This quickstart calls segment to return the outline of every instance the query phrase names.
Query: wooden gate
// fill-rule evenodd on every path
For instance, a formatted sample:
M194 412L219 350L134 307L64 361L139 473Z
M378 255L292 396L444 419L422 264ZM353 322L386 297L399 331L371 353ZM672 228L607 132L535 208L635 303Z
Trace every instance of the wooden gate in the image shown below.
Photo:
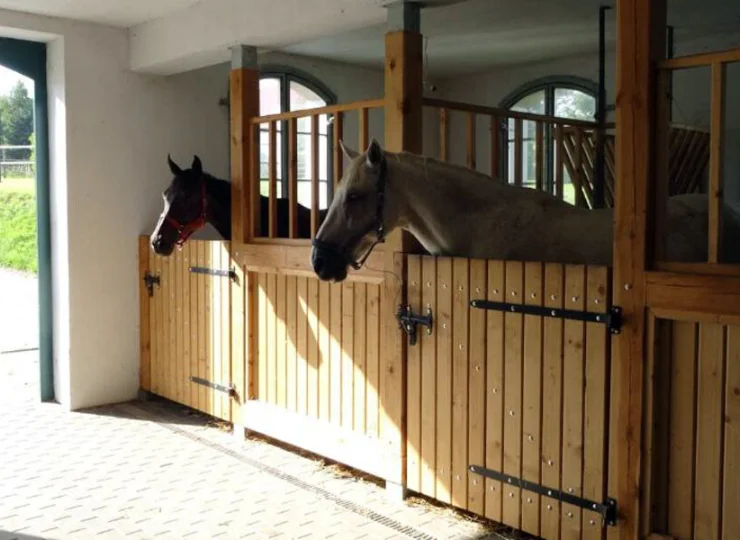
M140 272L142 281L141 324L142 341L141 388L226 421L231 421L232 403L228 390L231 384L230 295L231 281L228 276L230 268L229 242L189 240L182 249L165 258L156 255L149 249L147 237L140 237ZM151 294L147 289L147 276L151 285ZM228 275L214 275L214 270Z
M553 264L492 261L409 255L407 259L408 303L416 314L432 308L434 323L431 336L420 326L418 344L408 347L408 417L407 476L410 489L543 538L604 538L605 530L600 514L469 472L469 466L476 465L564 493L600 503L606 502L607 407L609 392L610 335L604 323L472 308L470 302L477 299L561 309L606 313L610 304L611 273L608 268Z

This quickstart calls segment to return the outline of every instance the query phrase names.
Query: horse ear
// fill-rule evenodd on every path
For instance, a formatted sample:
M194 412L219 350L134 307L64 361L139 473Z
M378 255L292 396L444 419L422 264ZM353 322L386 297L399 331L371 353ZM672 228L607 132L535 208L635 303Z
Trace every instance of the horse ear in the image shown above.
M169 167L173 175L178 176L182 174L182 171L178 165L171 159L170 154L168 154L167 158Z
M198 156L194 154L194 158L193 161L191 165L191 169L198 175L202 175L203 170L202 169L202 164Z
M353 150L346 146L342 139L340 139L339 142L342 151L345 156L350 160L352 160L358 157L359 153L357 151Z
M366 151L366 158L368 166L373 167L379 166L383 159L383 150L378 141L373 137Z

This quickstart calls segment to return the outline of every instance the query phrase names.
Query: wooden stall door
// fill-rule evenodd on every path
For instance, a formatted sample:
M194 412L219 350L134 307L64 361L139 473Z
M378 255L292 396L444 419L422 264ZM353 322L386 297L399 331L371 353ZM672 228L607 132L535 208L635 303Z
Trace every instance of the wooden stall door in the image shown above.
M227 274L231 267L228 242L191 240L180 251L176 251L169 257L159 257L149 249L140 249L140 256L147 264L140 262L141 274L140 278L142 311L147 310L142 319L142 389L227 421L231 421L231 399L228 392L230 382L230 280ZM149 294L146 276L156 279ZM227 275L214 275L215 270Z
M409 489L545 539L604 539L606 529L599 514L468 471L474 465L602 504L606 498L606 419L609 390L610 335L605 324L471 307L473 299L602 313L609 309L611 273L608 268L408 255L407 264L408 303L415 314L424 314L431 307L434 321L431 335L420 325L417 345L408 345L407 474Z

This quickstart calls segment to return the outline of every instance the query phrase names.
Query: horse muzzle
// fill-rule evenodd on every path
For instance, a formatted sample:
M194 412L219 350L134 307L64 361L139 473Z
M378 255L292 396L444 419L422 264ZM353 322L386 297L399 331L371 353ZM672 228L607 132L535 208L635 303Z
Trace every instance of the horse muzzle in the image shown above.
M323 281L330 281L341 282L346 279L348 271L348 261L344 252L329 244L314 240L311 253L311 265L318 278Z

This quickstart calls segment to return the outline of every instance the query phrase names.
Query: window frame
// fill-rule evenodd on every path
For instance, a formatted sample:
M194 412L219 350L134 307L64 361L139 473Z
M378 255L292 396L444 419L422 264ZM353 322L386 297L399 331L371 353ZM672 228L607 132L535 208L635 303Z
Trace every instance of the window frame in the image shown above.
M266 66L260 70L260 81L264 79L278 79L280 84L280 104L281 112L290 112L290 83L294 82L303 86L324 100L327 106L335 105L337 101L337 96L331 89L312 75L290 66L272 64ZM288 194L289 164L289 130L287 121L281 121L279 134L281 154L281 172L280 177L281 193ZM327 206L331 204L334 193L334 173L332 165L333 147L333 115L327 115L328 122L327 131L327 143L326 147L327 157Z
M555 117L555 95L556 89L568 89L582 92L592 97L595 102L594 121L597 121L599 92L598 84L587 78L569 75L553 75L536 79L523 84L505 96L500 102L499 107L505 109L510 110L520 101L530 95L541 91L545 92L545 116ZM552 126L548 125L544 131L545 144L544 187L548 193L554 194L555 190L554 173L554 160L555 152ZM503 157L500 161L498 175L501 179L508 178L508 160L509 148L508 123L501 126L502 131L500 139L502 147L499 155Z

